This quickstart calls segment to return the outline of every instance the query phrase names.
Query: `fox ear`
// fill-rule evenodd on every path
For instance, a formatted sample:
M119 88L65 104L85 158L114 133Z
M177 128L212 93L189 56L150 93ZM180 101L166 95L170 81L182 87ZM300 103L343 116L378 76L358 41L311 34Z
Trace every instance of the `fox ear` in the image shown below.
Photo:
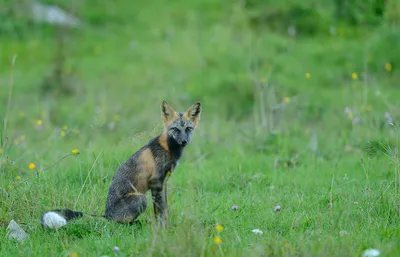
M176 112L174 110L168 103L167 101L163 101L161 105L161 108L162 118L165 124L166 123L170 121L178 118L178 116Z
M200 119L201 114L202 110L202 106L200 102L196 102L184 113L183 117L193 122L195 125L195 127Z

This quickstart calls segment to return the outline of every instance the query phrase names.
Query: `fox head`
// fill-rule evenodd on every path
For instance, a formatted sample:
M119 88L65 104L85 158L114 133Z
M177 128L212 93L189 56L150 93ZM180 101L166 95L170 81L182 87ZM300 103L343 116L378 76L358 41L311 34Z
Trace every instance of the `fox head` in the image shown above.
M199 122L202 109L201 103L199 102L194 103L186 112L177 112L164 100L161 105L161 110L162 118L164 125L165 132L167 133L167 140L180 146L185 147L190 141L194 130L197 126Z

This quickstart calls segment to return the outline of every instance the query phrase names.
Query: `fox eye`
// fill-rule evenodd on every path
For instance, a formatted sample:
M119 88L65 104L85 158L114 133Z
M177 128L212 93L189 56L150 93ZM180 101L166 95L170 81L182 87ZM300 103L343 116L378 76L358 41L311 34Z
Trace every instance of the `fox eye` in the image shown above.
M175 127L171 129L173 130L173 131L177 133L179 133L181 131L177 128Z
M189 132L193 130L193 128L192 127L188 127L185 129L187 133L188 132Z

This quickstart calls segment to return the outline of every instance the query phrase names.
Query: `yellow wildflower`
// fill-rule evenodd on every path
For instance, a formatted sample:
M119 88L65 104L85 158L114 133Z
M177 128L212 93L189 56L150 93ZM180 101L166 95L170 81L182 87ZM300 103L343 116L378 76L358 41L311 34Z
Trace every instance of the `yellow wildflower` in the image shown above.
M216 229L218 232L222 232L224 228L223 226L218 224L217 226L216 224Z
M311 76L310 73L307 72L305 75L305 76L308 80Z
M354 117L354 116L353 112L350 112L348 113L348 117L351 121Z
M21 176L16 176L16 180L21 180Z
M288 97L284 97L283 100L285 103L289 103L290 102L290 98Z
M392 67L391 63L386 63L385 66L385 68L387 72L391 72L392 68Z
M28 169L32 169L30 170L35 169L35 167L36 167L34 163L30 163L28 167L30 168Z
M260 82L265 83L267 82L267 79L264 77L260 79Z
M4 151L3 148L0 148L0 155L2 155Z
M288 166L287 162L286 162L282 165L286 168L288 167Z
M221 244L222 243L222 239L220 237L216 237L215 236L214 241L216 244Z
M119 121L120 117L119 114L115 114L113 118L115 122L116 121Z
M25 112L21 111L20 111L19 115L20 117L24 117L25 116Z
M36 121L36 125L41 126L43 123L43 121L39 119L37 120Z
M70 252L70 257L78 257L78 254L74 252L72 252L71 254Z
M70 152L72 152L72 154L79 154L80 153L78 149L74 149Z
M62 128L63 130L67 130L68 128L68 126L67 125L63 125Z
M358 78L358 74L355 72L353 72L352 75L352 79L354 79L354 80Z
M79 130L77 129L73 129L72 132L74 134L79 134Z
M62 130L61 129L60 134L62 137L66 135L64 134L66 134L64 130Z

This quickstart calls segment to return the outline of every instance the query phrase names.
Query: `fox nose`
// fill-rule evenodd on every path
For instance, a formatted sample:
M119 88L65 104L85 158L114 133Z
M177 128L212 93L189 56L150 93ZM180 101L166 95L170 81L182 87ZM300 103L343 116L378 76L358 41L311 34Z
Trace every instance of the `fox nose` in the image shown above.
M187 144L187 140L183 140L181 143L182 146L186 146Z

